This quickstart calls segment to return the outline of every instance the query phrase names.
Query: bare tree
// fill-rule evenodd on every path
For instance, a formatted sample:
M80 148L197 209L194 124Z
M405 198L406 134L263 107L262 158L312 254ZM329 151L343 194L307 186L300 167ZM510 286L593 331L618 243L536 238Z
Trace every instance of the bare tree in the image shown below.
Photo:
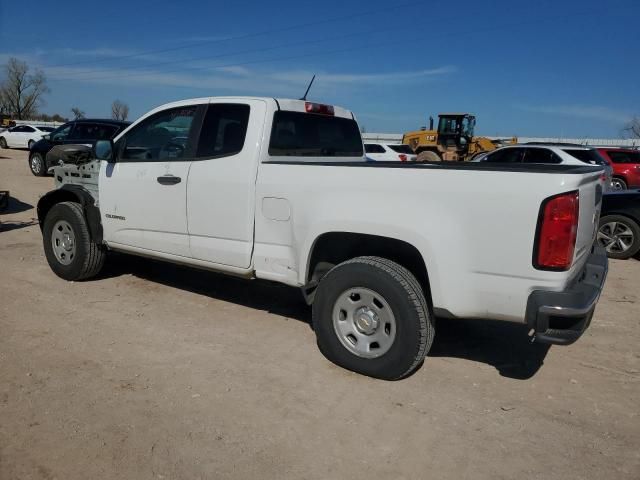
M114 100L111 107L112 113L112 119L124 121L128 118L129 110L129 106L119 100Z
M37 109L43 104L42 96L50 91L47 85L44 73L40 70L36 69L31 74L28 65L24 62L12 57L4 67L5 73L4 77L0 85L0 103L8 113L12 115L17 119L27 119L33 116L37 113Z
M73 107L72 109L71 107L71 111L74 116L74 119L81 119L85 118L85 112L81 110L81 109L77 107Z
M622 131L623 135L632 138L640 138L640 117L635 116L624 126Z

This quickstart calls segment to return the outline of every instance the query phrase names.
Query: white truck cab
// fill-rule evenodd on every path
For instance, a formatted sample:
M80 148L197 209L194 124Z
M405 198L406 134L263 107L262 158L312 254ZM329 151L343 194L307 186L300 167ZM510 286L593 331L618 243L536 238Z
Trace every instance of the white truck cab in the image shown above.
M340 107L301 100L245 97L212 97L169 103L144 115L112 141L100 141L80 155L69 146L61 165L53 169L57 188L42 197L37 207L47 260L56 275L69 280L87 279L99 273L109 249L251 278L266 279L301 288L308 302L313 305L313 323L320 349L331 361L354 371L384 379L399 379L411 373L424 360L434 336L434 316L505 320L529 325L537 341L569 344L578 338L589 324L606 275L606 255L593 247L602 194L601 169L593 166L476 164L457 162L426 163L366 162L357 122L351 112Z

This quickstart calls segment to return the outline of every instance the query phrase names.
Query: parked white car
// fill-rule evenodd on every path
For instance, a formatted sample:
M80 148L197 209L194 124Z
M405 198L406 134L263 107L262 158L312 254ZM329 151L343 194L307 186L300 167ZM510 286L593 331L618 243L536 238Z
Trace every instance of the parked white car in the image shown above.
M502 165L451 161L426 165L419 162L365 162L361 133L351 112L340 107L290 99L234 97L210 97L165 104L143 116L113 140L98 140L93 147L62 145L61 165L53 167L56 188L39 199L37 210L46 258L54 273L67 280L82 280L98 275L109 249L244 277L268 280L299 288L312 309L313 326L319 348L328 359L348 369L378 378L397 379L410 374L423 362L435 335L435 318L497 319L526 325L537 342L572 344L588 327L606 277L607 259L604 249L594 247L602 195L602 168L586 165Z
M50 133L55 129L51 127L29 125L18 125L0 133L0 148L27 148L31 149L32 145L41 140L44 135Z
M364 145L367 159L373 161L416 161L417 156L409 145L397 144L371 143L367 143Z
M605 179L605 190L610 191L613 174L613 168L600 154L595 148L580 145L564 144L520 144L502 147L490 153L482 154L475 158L472 162L512 163L581 165L588 164L601 167L604 171Z

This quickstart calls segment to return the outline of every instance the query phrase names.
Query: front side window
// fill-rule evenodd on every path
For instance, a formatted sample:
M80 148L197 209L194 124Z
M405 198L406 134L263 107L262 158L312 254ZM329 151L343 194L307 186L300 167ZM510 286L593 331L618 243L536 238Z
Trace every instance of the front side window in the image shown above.
M381 145L377 144L365 144L365 152L368 153L375 153L373 154L381 153L385 153L385 150Z
M62 141L66 140L69 136L69 135L74 124L70 123L61 126L51 134L51 140L56 141Z
M234 155L243 150L248 124L250 109L249 105L243 104L211 104L208 108L202 126L198 143L196 158L209 158Z
M525 150L524 155L524 163L531 163L550 164L561 163L561 159L550 150L543 148L530 148Z
M287 111L276 111L274 115L269 150L269 155L274 156L329 157L361 157L363 153L363 145L359 129L355 120L346 118L318 114Z
M191 134L191 129L197 106L185 106L159 112L144 120L129 132L123 140L123 148L119 159L134 161L149 161L174 160L185 158L191 156L187 151L189 138Z
M519 148L504 148L499 150L486 156L484 161L488 162L511 163L518 163L522 162L522 157L523 151Z
M640 152L636 152L618 151L609 150L607 153L613 163L632 164L640 164Z

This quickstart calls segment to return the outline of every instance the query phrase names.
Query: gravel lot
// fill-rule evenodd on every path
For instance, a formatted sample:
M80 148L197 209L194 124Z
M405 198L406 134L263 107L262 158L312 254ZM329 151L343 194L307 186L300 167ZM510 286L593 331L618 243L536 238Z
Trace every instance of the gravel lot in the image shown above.
M98 280L69 284L52 274L44 258L34 207L39 196L52 187L52 178L33 178L27 167L27 151L0 150L0 189L10 189L14 201L0 222L0 479L197 479L201 478L318 479L513 479L639 479L640 471L640 261L612 261L606 287L590 330L573 347L548 347L528 343L525 328L497 322L440 321L434 347L422 368L408 379L392 383L368 379L333 366L318 352L309 322L310 313L296 290L258 281L251 282L115 254Z

